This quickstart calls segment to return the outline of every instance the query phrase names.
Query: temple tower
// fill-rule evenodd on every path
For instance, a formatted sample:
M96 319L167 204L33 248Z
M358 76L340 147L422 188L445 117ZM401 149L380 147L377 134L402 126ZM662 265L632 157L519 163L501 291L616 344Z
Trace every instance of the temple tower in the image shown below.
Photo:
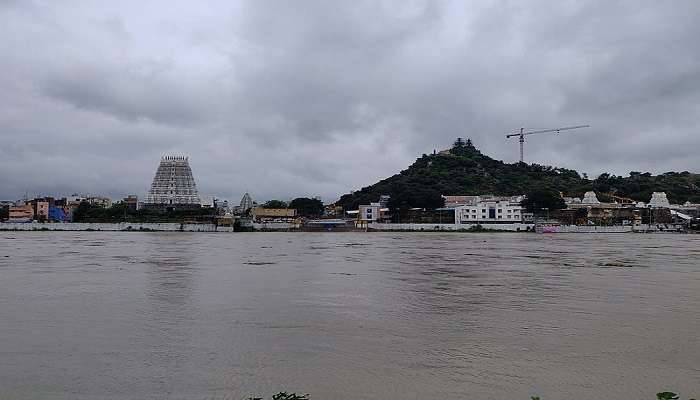
M163 156L157 170L150 189L146 197L145 206L148 208L161 208L184 209L199 208L201 203L194 178L189 164L188 157L182 156Z
M252 198L248 192L246 192L242 198L240 202L240 207L239 205L240 212L245 213L254 206L254 203Z

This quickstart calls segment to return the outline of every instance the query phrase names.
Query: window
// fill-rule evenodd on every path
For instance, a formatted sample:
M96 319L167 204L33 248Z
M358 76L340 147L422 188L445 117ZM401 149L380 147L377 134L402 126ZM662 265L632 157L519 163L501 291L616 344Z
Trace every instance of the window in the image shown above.
M499 208L498 211L498 213L502 213L503 210Z

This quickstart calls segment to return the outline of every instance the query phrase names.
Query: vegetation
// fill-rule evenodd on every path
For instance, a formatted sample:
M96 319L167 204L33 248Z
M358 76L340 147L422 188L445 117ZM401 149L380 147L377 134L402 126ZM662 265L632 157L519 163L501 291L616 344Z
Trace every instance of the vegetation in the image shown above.
M9 218L9 207L5 206L0 206L0 222Z
M270 200L268 201L261 206L264 208L287 208L288 204L285 202L281 200Z
M309 400L309 395L298 395L295 393L279 392L281 393L276 394L272 396L272 400ZM249 400L263 400L263 398L261 397L254 397L252 398L247 399Z
M659 392L661 393L657 393L657 400L678 400L680 399L679 395L676 394L672 392ZM691 399L689 400L693 400L695 399Z
M324 208L323 204L320 200L316 199L308 198L295 198L289 203L289 207L297 210L297 215L305 217L318 217L323 214Z
M556 208L552 194L561 192L569 196L582 196L586 191L595 190L602 202L610 195L629 198L638 201L649 201L653 191L665 191L672 203L700 202L700 175L687 172L670 172L655 176L648 173L632 172L626 177L603 174L592 180L574 170L534 164L516 163L505 163L484 155L468 140L458 139L449 151L420 157L408 168L395 175L341 197L337 203L347 209L357 209L358 205L378 201L380 195L387 194L391 196L389 207L393 209L405 207L436 208L442 205L441 195L472 195L485 194L516 195L536 191L541 195L550 194L540 199L548 198L545 205L536 204L540 208ZM535 208L535 202L527 205Z
M96 205L83 202L76 209L73 214L73 222L110 223L124 222L145 223L168 222L199 221L209 220L214 210L207 208L203 208L188 210L161 210L151 209L131 210L124 204L116 203L111 207L106 208Z
M521 204L528 212L539 213L543 210L550 210L565 209L566 205L560 195L560 192L550 187L537 186L529 189L525 192L526 198Z

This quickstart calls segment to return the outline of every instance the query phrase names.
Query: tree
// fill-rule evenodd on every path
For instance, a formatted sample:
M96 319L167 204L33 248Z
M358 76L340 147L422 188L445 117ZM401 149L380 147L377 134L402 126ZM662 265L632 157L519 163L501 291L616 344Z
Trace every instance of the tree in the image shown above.
M407 186L395 192L390 192L390 199L387 207L393 210L400 209L418 208L433 209L439 208L444 206L444 199L439 191L421 186Z
M84 222L88 220L93 207L90 203L83 201L78 206L73 213L73 222Z
M316 199L308 198L294 198L289 204L289 208L297 209L297 214L301 216L310 217L317 217L323 214L324 208L323 204L320 200Z
M553 210L566 208L566 204L561 197L560 193L556 190L548 187L534 187L526 192L526 199L521 202L521 204L528 212L541 213L541 209L546 209Z
M288 207L287 203L281 200L270 200L268 201L261 206L264 208L286 208Z
M465 140L461 138L457 138L453 145L452 149L450 149L450 153L454 155L463 156L468 155L472 153L478 152L473 143L469 138Z

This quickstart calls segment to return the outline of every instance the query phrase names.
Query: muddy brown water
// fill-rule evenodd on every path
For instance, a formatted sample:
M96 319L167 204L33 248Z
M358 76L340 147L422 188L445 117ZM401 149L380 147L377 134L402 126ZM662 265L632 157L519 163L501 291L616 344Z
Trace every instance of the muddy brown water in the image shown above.
M630 399L653 398L657 391L670 390L700 397L700 235L433 233L238 233L0 232L0 399L238 399L285 390L312 394L311 399L527 399L535 393L544 399L601 398Z

